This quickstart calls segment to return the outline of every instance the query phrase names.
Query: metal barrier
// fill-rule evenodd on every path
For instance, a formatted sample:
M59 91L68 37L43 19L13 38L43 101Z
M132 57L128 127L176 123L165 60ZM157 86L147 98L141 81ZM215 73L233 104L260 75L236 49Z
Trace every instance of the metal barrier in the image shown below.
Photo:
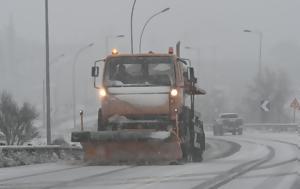
M300 128L298 123L246 123L242 126L246 129L266 130L279 131L296 131L300 132ZM206 130L212 130L213 124L211 123L207 123L209 124L205 124L204 126Z
M261 130L265 130L280 131L299 131L299 127L298 123L248 123L244 124L244 126L245 128Z

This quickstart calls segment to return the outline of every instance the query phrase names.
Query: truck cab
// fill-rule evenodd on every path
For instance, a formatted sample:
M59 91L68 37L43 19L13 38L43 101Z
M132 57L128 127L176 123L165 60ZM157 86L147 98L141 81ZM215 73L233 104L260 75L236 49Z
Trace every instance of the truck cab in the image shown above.
M103 126L117 125L120 127L134 127L138 122L147 123L144 129L151 128L152 123L156 125L164 123L164 126L158 126L158 128L165 129L167 128L170 121L175 121L175 114L184 103L182 96L183 95L183 80L176 71L176 68L180 66L174 55L145 54L141 55L113 55L106 58L105 63L102 82L102 86L99 88L100 92L100 97L102 104L101 111L101 120L99 123L99 130L104 130Z

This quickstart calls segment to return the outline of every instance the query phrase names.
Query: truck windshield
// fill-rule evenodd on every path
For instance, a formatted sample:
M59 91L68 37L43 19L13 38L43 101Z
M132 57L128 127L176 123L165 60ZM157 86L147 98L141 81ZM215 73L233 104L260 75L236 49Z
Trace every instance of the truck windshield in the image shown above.
M146 57L114 57L109 59L106 63L104 74L104 82L106 86L165 86L169 86L173 84L175 79L174 78L174 65L171 57L150 57L144 56Z

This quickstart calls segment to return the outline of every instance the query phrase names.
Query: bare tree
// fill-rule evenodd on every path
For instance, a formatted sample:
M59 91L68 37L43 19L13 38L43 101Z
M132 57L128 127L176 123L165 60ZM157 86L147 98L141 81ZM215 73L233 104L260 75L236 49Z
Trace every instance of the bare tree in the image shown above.
M244 100L245 104L244 106L246 109L245 115L247 116L248 120L254 121L275 122L281 122L288 121L288 117L285 112L284 108L290 96L291 92L291 88L290 81L287 74L283 71L273 71L269 69L265 69L261 77L257 76L254 78L253 83L248 86L247 94ZM260 108L260 102L263 100L267 100L271 102L271 107L270 112L263 112Z
M5 136L6 141L8 145L21 145L30 140L40 135L36 127L33 126L33 122L37 117L38 115L34 107L29 104L25 102L21 108L19 108L18 104L15 102L10 94L6 92L2 92L0 100L0 130Z

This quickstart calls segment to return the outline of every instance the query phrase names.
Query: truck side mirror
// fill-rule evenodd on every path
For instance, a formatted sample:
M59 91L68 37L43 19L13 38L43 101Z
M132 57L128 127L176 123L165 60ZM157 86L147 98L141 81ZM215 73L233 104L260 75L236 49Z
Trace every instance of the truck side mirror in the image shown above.
M97 66L93 66L92 69L92 77L98 77L99 75L99 67Z
M196 78L195 79L194 72L194 68L192 67L188 67L188 71L187 69L188 73L188 81L190 81L194 82Z

